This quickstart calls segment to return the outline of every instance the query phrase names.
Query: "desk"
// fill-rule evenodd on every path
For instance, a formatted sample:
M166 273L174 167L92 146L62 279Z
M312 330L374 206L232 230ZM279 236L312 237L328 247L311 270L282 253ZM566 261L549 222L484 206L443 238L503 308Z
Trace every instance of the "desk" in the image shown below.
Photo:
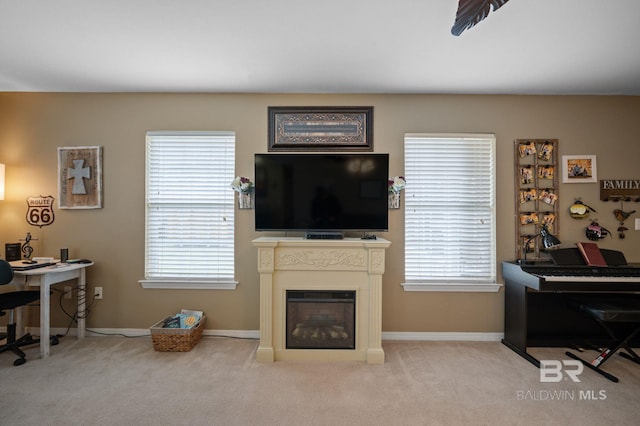
M52 285L70 280L77 280L78 284L78 301L77 338L82 339L85 335L86 268L93 265L93 263L88 263L84 264L57 264L46 267L21 271L14 271L14 278L10 284L16 286L21 290L28 286L31 287L40 287L40 348L41 358L48 358L50 351L50 289ZM17 312L17 319L21 324L21 313Z

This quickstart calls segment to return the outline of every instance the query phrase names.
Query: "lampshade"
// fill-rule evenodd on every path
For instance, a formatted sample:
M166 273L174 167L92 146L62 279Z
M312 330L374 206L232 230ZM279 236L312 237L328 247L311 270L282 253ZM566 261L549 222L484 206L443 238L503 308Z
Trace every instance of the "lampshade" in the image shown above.
M542 225L540 232L542 239L542 244L545 249L549 249L554 248L561 245L561 241L556 237L554 235L550 234L546 225Z
M5 190L5 166L4 164L0 164L0 200L4 200Z
M520 263L526 263L527 252L527 248L530 242L539 237L543 238L542 239L542 245L546 250L555 248L561 245L561 241L556 237L550 233L546 225L543 224L538 234L534 235L527 240L524 245L524 255L523 259L517 261Z

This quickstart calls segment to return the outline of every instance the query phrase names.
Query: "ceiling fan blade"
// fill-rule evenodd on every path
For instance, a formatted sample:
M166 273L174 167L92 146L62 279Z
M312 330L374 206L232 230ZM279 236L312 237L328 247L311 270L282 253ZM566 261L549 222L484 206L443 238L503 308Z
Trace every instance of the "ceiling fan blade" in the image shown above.
M459 0L458 8L455 21L451 31L453 35L458 36L465 30L471 28L486 18L490 11L491 6L493 6L493 11L495 11L510 0Z

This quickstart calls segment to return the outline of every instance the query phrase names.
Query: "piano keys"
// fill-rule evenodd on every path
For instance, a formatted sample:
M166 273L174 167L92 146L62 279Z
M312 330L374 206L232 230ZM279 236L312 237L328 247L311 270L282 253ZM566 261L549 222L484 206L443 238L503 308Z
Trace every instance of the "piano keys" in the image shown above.
M575 291L579 292L598 291L608 292L613 291L640 291L640 265L630 265L606 267L595 267L583 265L557 265L547 262L540 262L534 265L521 265L516 262L503 262L503 279L518 282L532 289L540 291Z

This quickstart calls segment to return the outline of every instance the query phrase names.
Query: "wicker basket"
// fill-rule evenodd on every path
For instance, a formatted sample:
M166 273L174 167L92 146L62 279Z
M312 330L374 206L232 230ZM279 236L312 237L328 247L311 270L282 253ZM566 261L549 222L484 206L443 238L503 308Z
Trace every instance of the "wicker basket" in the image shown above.
M203 315L197 326L189 329L175 328L163 328L162 326L165 321L171 317L162 320L151 326L150 330L155 351L168 352L186 352L191 350L201 339L204 328L205 316Z

